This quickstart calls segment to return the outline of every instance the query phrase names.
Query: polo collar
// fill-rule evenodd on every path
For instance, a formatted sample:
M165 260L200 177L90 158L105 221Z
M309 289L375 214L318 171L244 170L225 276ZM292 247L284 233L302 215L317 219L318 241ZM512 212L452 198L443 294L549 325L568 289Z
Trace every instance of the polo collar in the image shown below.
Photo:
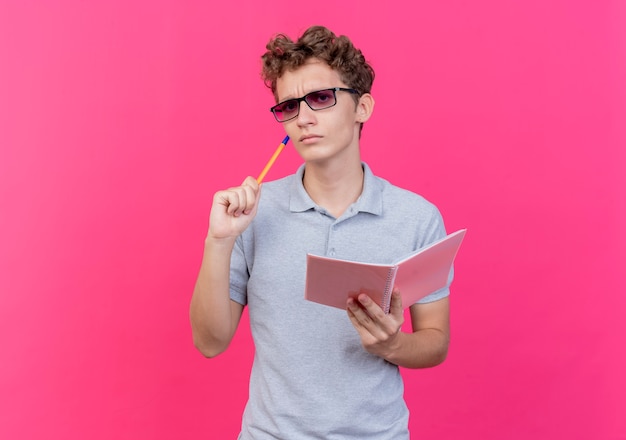
M364 173L364 185L362 193L353 206L359 212L365 212L377 215L382 215L382 194L383 188L379 179L375 177L368 165L364 162L362 162ZM323 211L310 197L306 191L303 184L303 179L305 164L302 164L293 176L290 192L290 212L304 212L313 209Z

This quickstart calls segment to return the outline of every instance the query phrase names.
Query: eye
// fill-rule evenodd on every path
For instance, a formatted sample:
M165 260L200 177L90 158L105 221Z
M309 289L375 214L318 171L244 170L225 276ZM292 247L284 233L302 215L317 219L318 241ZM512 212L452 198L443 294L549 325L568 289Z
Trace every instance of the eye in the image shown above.
M298 107L298 102L295 100L291 100L284 102L280 105L278 107L281 112L290 113L297 111Z
M307 102L313 106L322 106L332 104L334 100L333 90L320 90L322 91L311 92L307 97Z

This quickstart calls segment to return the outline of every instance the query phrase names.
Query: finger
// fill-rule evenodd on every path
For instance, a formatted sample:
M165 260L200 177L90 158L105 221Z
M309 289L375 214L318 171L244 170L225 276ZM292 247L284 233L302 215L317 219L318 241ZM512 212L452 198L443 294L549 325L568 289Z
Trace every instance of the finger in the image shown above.
M248 214L253 210L256 205L257 199L257 195L259 187L254 180L254 184L248 184L247 179L241 186L228 189L222 193L223 204L226 206L226 212L230 215L237 217L243 213Z
M397 318L403 316L403 308L402 299L401 295L399 291L394 289L392 293L390 309L390 314Z
M225 212L230 213L234 212L237 208L239 203L239 198L236 193L236 192L231 189L225 190L216 192L214 198L214 204L221 205L225 208Z
M371 322L371 319L357 300L353 298L349 298L347 301L347 310L349 315L355 324L360 327L364 327L367 323Z
M250 214L257 206L260 195L260 186L255 178L249 175L242 184L242 188L244 189L246 198L245 203L243 210L243 214Z
M245 189L241 187L235 187L225 191L226 204L227 208L226 210L227 214L232 215L236 217L240 215L244 211L246 203L247 198Z
M346 310L349 318L355 327L359 328L360 327L360 323L358 319L355 315L355 310L354 312L353 307L355 307L353 299L349 299L347 303L347 305Z
M351 299L349 305L349 310L355 318L357 325L376 338L383 336L383 331L380 324L380 316L384 317L384 313L380 309L371 299L370 297L364 294L360 294L356 299ZM376 316L377 312L376 307L380 313Z
M367 315L359 304L353 299L349 299L346 310L349 318L355 328L360 335L363 340L368 339L373 337L373 336L369 328L371 327L371 318Z
M248 186L254 189L255 192L257 192L260 186L255 178L251 176L247 176L242 183L242 186Z
M371 319L372 325L368 327L371 333L380 338L385 338L397 333L403 321L403 314L401 298L396 298L396 306L393 305L393 292L392 295L392 304L390 309L393 313L386 314L379 305L375 302L367 295L362 293L358 297L359 302ZM395 293L399 296L399 291ZM398 299L399 301L399 311L398 308Z
M258 203L259 198L260 194L260 188L258 187L254 188L244 184L243 189L245 193L245 205L241 208L243 208L243 213L247 215L254 211Z
M376 303L365 293L362 293L358 295L357 299L359 303L365 310L369 316L371 316L372 320L376 321L380 321L384 319L385 314L381 307Z

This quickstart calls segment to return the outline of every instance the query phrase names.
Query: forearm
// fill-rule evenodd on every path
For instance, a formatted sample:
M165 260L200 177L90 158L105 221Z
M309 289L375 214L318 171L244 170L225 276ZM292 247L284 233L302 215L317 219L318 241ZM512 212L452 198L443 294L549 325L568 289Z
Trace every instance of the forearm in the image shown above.
M383 356L389 362L401 367L415 369L432 367L438 365L444 361L447 355L449 340L449 336L440 329L432 328L427 328L418 330L412 333L407 333L399 332L391 345Z
M230 300L229 286L230 259L235 239L217 240L206 238L203 258L190 306L190 315L194 344L205 356L210 357L217 355L226 349L230 342L238 324L241 310Z

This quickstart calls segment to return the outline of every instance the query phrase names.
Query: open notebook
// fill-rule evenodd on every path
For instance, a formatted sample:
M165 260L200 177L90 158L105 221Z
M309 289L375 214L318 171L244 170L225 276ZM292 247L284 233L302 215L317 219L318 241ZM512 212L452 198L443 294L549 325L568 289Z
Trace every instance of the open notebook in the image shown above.
M395 285L402 295L402 303L405 308L415 303L424 297L446 286L453 263L467 229L461 229L412 253L393 264L371 264L307 254L307 262L305 299L330 306L345 309L348 296L356 297L361 292L367 293L387 314L390 308L391 294Z

